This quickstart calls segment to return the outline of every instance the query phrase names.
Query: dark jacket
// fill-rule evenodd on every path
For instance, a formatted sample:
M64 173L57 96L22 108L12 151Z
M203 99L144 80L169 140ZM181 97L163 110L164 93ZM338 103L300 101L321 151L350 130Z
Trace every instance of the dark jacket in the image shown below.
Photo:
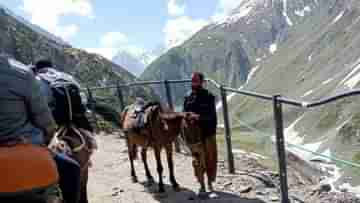
M196 113L200 115L200 125L203 131L203 136L206 137L216 135L217 120L215 100L215 96L212 95L208 90L204 89L200 89L199 91L193 92L188 93L184 101L183 111L188 112L192 112Z
M50 134L49 129L52 129L56 128L56 124L46 103L46 102L42 96L39 84L38 84L34 75L25 65L11 59L8 59L6 56L0 55L0 143L21 138L27 138L32 141L33 144L43 144L44 141L43 132L46 132L45 136L49 135L50 140Z

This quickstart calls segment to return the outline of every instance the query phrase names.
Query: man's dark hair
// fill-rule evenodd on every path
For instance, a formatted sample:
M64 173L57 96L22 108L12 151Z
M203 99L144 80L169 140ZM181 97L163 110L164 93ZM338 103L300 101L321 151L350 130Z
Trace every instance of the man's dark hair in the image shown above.
M204 76L203 73L199 72L193 72L193 76L198 76L201 82L205 81L204 80Z
M39 70L45 68L52 67L53 65L51 61L50 60L46 60L46 59L44 60L40 60L36 62L35 67L38 71Z

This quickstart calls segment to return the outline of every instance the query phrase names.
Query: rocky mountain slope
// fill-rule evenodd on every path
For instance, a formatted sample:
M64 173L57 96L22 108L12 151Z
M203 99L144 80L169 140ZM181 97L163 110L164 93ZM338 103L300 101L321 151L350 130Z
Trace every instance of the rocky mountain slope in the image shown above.
M252 76L243 88L269 94L281 94L287 97L305 101L311 101L358 88L359 79L359 59L360 55L358 34L360 27L359 18L360 20L359 2L350 0L336 1L314 1L304 5L304 13L293 13L293 18L288 11L289 19L299 18L303 21L294 22L289 28L286 39L277 45L277 50L273 56L259 62L253 72ZM286 106L284 108L286 127L285 133L289 142L324 155L359 163L359 151L358 146L360 141L358 137L359 126L359 97L354 97L341 100L337 102L313 109L302 109ZM235 96L229 101L232 111L233 125L242 125L246 124L268 133L273 133L273 115L271 103L259 101L242 96ZM338 187L347 182L353 185L359 185L360 181L357 177L360 168L350 166L341 162L332 160L288 146L288 149L302 155L305 160L319 160L334 163L341 167L332 172L336 176L331 182ZM297 1L287 1L288 6Z
M187 77L192 70L201 70L211 77L229 86L273 95L278 94L295 99L307 101L312 101L359 87L360 75L359 63L360 53L360 39L358 34L360 30L360 2L355 0L244 0L232 14L223 20L208 25L182 45L171 50L149 66L142 76L145 79L177 79ZM356 163L360 162L359 138L360 116L359 97L353 97L313 109L302 109L284 105L285 133L288 141L320 154L335 157ZM229 108L231 112L232 126L250 126L269 135L273 134L273 118L272 103L243 96L229 95ZM345 183L349 183L354 186L360 184L358 176L360 169L341 162L332 160L288 146L288 149L297 153L307 160L320 160L324 162L329 162L338 166L329 173L336 176L330 183L340 187ZM176 98L185 92L183 88L177 87ZM253 135L260 135L258 131Z
M290 21L287 12L293 17L290 13L294 14L295 10L302 10L304 14L308 14L307 9L304 10L305 5L310 6L317 3L313 1L299 0L294 3L283 3L287 1L273 0L245 0L228 16L218 21L211 23L202 29L182 45L174 48L151 64L141 76L144 79L177 79L188 77L193 70L203 71L208 76L226 85L234 87L238 87L246 82L248 76L260 61L272 55L277 50L277 43L280 43L288 37L288 29L295 23L303 19L298 16L297 20ZM177 96L183 95L185 90L177 89Z
M101 56L94 54L90 54L82 50L74 48L58 38L35 26L14 14L6 8L0 7L0 52L5 53L19 61L26 64L30 64L41 58L46 58L51 59L57 68L65 71L75 76L81 83L83 87L100 86L119 83L127 83L135 80L135 76L124 69ZM135 88L126 91L126 101L130 102L134 96L142 96L146 97L153 94L149 89L139 88ZM99 96L114 95L116 90L108 90L106 91L98 91L94 92L94 96Z

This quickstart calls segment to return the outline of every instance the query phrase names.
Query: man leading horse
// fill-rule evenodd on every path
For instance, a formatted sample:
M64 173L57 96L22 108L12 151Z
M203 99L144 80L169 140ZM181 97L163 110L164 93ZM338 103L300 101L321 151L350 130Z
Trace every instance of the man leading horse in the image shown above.
M192 112L198 115L197 119L199 124L200 129L201 145L199 145L204 156L201 160L202 160L204 167L208 180L208 188L210 191L214 191L213 184L216 180L217 170L217 152L216 133L217 119L215 101L215 97L207 90L203 87L204 81L204 75L199 72L194 72L192 75L192 89L190 93L188 93L184 100L183 111L188 112ZM206 192L203 184L200 192ZM199 166L194 166L195 171L198 170L195 168ZM192 132L196 132L193 129ZM202 183L202 180L198 180ZM200 174L195 174L198 176ZM203 179L198 177L197 177L199 179Z

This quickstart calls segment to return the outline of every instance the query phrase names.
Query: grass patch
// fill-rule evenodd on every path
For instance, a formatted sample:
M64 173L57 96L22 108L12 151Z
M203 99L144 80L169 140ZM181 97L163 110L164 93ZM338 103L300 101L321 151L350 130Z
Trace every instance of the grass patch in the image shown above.
M240 149L244 151L251 152L265 156L268 158L264 160L259 158L259 162L265 166L266 166L273 170L277 170L277 160L274 159L273 154L274 150L274 146L269 138L258 135L253 132L247 132L236 130L232 130L232 149ZM226 149L225 136L222 132L217 135L217 139L220 156L226 157Z

